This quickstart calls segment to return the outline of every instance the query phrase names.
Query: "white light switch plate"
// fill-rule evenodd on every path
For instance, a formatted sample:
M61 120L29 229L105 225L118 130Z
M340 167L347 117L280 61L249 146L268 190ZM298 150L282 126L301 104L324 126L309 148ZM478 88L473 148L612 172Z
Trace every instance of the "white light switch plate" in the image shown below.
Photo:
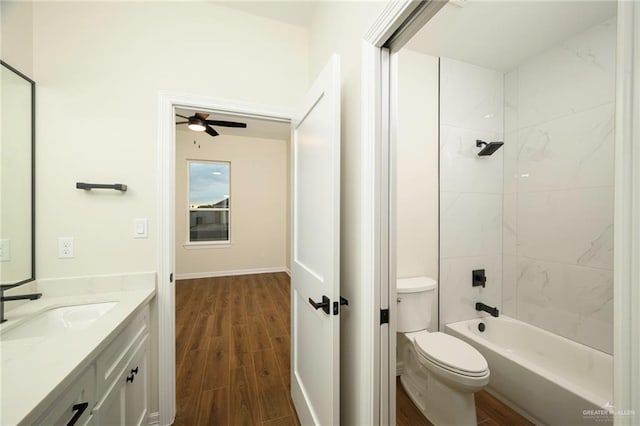
M12 260L11 259L11 243L10 239L0 239L0 261L4 262Z
M146 218L136 218L138 219L134 219L133 238L148 238L148 219Z

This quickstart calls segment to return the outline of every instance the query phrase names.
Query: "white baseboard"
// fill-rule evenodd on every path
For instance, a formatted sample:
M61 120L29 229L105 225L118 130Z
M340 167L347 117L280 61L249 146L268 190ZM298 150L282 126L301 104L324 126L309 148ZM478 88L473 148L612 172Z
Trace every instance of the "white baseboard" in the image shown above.
M176 274L176 280L194 279L203 278L208 278L230 276L247 275L269 273L285 272L290 275L289 269L285 267L272 267L270 268L260 268L236 270L209 272L194 273Z
M287 270L283 271L290 277L291 277L291 273L290 269L286 268L285 269Z
M398 361L396 364L396 376L400 376L402 374L404 367L404 366L402 361Z
M159 425L159 412L155 412L148 415L148 425L151 426Z

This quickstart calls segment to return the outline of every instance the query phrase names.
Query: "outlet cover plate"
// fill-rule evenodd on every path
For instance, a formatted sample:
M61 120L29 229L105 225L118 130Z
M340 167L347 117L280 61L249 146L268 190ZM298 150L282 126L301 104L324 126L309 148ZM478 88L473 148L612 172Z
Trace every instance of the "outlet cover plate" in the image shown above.
M58 237L58 258L74 258L74 237Z

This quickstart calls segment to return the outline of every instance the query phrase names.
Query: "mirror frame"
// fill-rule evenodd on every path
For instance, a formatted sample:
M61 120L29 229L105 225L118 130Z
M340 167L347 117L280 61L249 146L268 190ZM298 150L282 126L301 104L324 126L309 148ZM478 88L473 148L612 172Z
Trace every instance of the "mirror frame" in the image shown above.
M31 181L31 276L24 280L15 283L15 285L21 285L35 280L35 275L36 255L35 244L36 240L35 235L35 215L36 211L35 182L35 137L36 127L35 122L36 116L35 112L36 92L36 88L35 81L5 62L0 59L0 65L11 71L29 83L31 87L31 171L30 175Z

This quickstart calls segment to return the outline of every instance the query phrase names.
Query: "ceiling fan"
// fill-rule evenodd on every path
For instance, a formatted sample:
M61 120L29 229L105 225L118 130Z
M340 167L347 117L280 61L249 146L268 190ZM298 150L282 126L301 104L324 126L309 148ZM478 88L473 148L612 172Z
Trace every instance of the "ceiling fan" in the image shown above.
M179 114L175 114L179 117L187 120L188 121L176 122L176 125L187 124L189 128L194 131L201 132L203 131L213 137L220 135L211 125L218 126L240 128L246 128L247 124L245 123L228 121L210 120L206 120L209 114L203 113L195 113L192 117L187 117Z

